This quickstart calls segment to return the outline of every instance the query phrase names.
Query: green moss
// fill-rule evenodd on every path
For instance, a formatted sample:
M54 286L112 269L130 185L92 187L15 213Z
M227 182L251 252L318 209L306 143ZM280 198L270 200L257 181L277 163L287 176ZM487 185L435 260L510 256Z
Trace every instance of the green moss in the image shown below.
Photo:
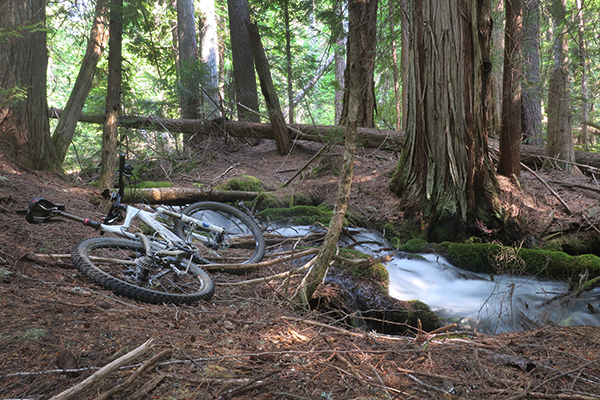
M492 244L469 244L449 243L448 248L448 255L451 262L456 267L472 271L494 274L530 275L545 278L568 280L582 272L588 271L590 277L600 276L600 258L594 255L572 256L563 252L544 250L519 249Z
M412 253L420 253L425 251L428 245L427 241L426 241L422 239L415 238L410 240L404 244L399 246L399 250L402 251Z
M266 209L257 213L257 218L275 221L290 220L292 224L299 225L309 225L315 223L321 223L324 225L329 225L333 211L326 206L310 206L300 205L287 208L272 208ZM346 220L344 226L348 226L348 222Z
M215 187L216 190L227 190L240 191L261 192L265 190L263 182L259 179L255 177L248 175L243 175L241 176L232 178L220 184Z
M272 193L263 192L253 200L252 204L252 208L256 210L275 209L282 208L284 204L282 200L279 197Z
M376 263L364 265L348 265L337 262L335 264L338 268L346 270L358 279L369 279L377 281L384 286L384 291L387 295L387 288L389 284L389 275L385 266L381 263ZM370 256L359 251L350 249L340 249L339 256L344 258L353 260L370 258Z

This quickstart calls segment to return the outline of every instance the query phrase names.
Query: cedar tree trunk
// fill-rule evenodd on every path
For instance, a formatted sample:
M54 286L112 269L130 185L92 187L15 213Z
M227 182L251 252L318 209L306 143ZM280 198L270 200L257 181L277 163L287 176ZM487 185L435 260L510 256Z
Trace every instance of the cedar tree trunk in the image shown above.
M474 1L466 0L433 0L410 2L408 7L409 35L409 58L406 89L408 93L407 128L404 147L395 172L390 183L390 189L399 196L405 219L411 221L432 241L459 239L467 234L466 227L476 227L480 221L490 227L499 225L502 211L497 198L497 186L487 147L486 102L491 64L489 55L492 24L491 15L491 0Z

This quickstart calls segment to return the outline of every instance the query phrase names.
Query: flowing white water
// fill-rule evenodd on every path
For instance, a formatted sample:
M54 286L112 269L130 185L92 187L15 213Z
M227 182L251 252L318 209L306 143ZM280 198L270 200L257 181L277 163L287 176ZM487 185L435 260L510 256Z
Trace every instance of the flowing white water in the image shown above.
M475 329L484 333L496 333L504 331L519 330L550 323L567 326L576 325L589 325L600 326L600 314L593 313L588 306L600 313L600 288L587 292L575 299L571 299L564 304L560 300L548 301L553 297L567 291L567 284L562 282L542 281L529 277L519 277L504 275L497 275L492 278L482 274L475 274L463 271L450 265L447 260L429 254L422 260L395 257L387 266L390 277L390 295L401 300L418 299L429 305L440 317L459 324L462 328Z
M497 333L505 331L520 330L550 323L566 326L581 325L600 326L600 288L586 292L574 299L565 302L548 300L567 291L567 284L562 282L540 281L534 278L503 275L495 275L492 279L489 275L472 273L455 268L446 259L430 254L425 254L421 257L407 259L405 255L397 255L386 265L390 276L389 295L401 300L419 300L429 305L441 318L450 322L457 322L462 329L474 329L483 333ZM379 256L389 253L389 244L380 232L353 228L350 232L351 238L345 235L340 241L340 245L352 245L356 249L368 254ZM306 234L311 231L309 227L294 227L287 235L293 236Z

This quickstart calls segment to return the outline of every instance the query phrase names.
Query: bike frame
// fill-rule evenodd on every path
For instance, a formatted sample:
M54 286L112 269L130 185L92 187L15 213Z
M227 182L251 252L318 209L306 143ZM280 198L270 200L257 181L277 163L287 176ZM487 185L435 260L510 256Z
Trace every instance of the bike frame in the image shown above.
M149 212L129 205L124 207L126 212L123 225L114 225L100 224L99 230L131 239L138 239L140 235L129 232L132 221L136 218L147 224L150 228L156 232L164 239L173 244L184 242L180 237L175 234L164 224L155 218L159 215L166 215L201 228L204 230L221 234L225 233L225 229L190 217L186 215L174 212L162 207L158 207L155 212ZM193 235L196 239L202 241L206 244L209 240L205 236L199 235Z
M125 155L121 153L119 171L119 189L116 193L108 190L103 193L104 197L111 200L113 204L107 216L103 220L110 223L95 222L89 219L70 214L64 211L65 207L61 205L56 205L44 199L36 198L30 205L30 209L27 216L27 220L32 223L44 222L54 216L62 216L82 223L102 232L106 232L129 239L142 241L148 254L156 254L155 249L162 255L188 255L196 251L189 245L191 241L183 239L173 232L169 226L157 220L157 216L165 215L179 220L203 231L217 233L219 243L211 241L209 237L197 234L191 231L190 235L195 239L202 242L209 247L217 248L223 236L226 232L225 228L211 224L183 214L175 212L164 207L159 207L151 212L133 206L120 204L124 193L124 187L123 176L131 172L131 167L125 165ZM154 238L157 234L169 244L159 243L151 240L145 235L140 232L135 233L129 232L132 221L137 218L147 225L155 232ZM114 225L109 222L117 220L121 216L119 211L125 211L124 223L120 225Z

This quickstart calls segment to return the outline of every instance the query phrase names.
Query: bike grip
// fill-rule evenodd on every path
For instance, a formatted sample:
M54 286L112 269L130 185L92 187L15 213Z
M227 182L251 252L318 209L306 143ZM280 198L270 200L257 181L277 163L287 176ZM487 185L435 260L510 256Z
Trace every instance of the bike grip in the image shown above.
M125 155L124 153L120 153L119 158L119 189L118 193L119 195L119 200L124 194L124 185L123 178L125 163Z
M124 172L125 160L125 155L124 153L120 153L119 158L119 172L122 173Z

